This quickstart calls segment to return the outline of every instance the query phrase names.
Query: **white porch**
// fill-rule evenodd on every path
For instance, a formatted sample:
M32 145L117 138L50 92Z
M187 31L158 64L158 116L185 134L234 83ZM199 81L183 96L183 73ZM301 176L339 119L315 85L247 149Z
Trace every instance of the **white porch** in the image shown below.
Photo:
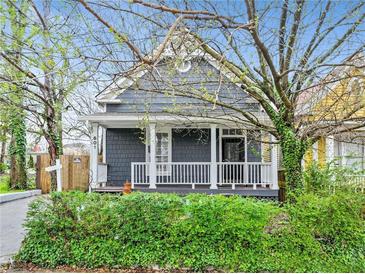
M149 119L149 123L144 126L146 137L146 160L140 162L130 161L130 180L134 189L162 192L167 189L189 189L196 192L200 190L208 190L213 193L219 193L219 189L229 190L234 193L244 190L277 191L278 187L277 169L278 150L277 145L273 144L274 137L265 138L265 158L261 149L260 161L253 161L249 159L248 152L247 131L235 129L235 125L223 125L216 121L205 119L201 121L195 121L194 125L200 129L209 130L210 161L193 162L185 161L171 161L171 130L178 128L192 128L192 122L189 118L190 126L183 123L178 123L174 120L168 120L164 117L159 119ZM119 120L110 116L103 119L95 116L95 121L89 120L92 130L92 143L90 157L90 190L103 187L107 177L105 163L102 165L98 164L97 157L99 149L98 145L103 145L103 154L106 150L105 135L102 144L98 141L107 128L138 128L140 120ZM239 153L232 153L238 145L243 150ZM233 131L242 132L238 134L232 134ZM233 140L243 140L240 144ZM225 153L233 156L226 157ZM239 158L236 154L240 154Z

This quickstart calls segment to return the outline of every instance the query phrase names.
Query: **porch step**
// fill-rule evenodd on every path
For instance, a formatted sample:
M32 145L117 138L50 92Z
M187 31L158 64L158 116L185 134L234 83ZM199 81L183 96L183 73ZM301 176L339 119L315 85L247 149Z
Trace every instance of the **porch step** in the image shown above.
M137 186L132 190L135 192L139 191L149 193L173 193L181 195L186 195L192 193L208 194L211 195L218 194L228 196L234 195L238 195L248 197L253 197L273 199L278 199L278 190L274 190L265 188L259 189L238 189L222 188L214 189L198 188L194 189L186 187L158 187L155 189L151 189L147 187L143 186ZM122 193L122 187L105 186L107 187L100 187L93 190L94 192L103 193Z
M278 190L266 189L265 188L259 189L229 189L225 188L219 189L203 189L195 188L197 189L178 187L158 187L155 189L151 189L147 187L135 187L133 191L149 192L168 193L173 193L180 194L184 195L192 193L211 194L219 194L228 196L233 195L238 195L242 196L255 197L271 198L278 199Z
M119 186L113 187L115 186L107 186L105 187L100 187L93 189L94 192L105 193L122 193L123 189L123 188Z

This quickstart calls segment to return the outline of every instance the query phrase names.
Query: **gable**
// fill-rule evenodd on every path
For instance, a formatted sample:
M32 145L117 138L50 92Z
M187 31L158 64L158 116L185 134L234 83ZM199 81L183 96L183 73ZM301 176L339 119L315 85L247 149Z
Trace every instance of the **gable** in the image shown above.
M154 62L153 66L140 63L137 64L127 71L123 72L122 76L117 79L100 93L96 97L96 101L101 104L110 103L118 103L119 99L117 97L147 73L148 71L153 69L166 59L172 59L178 62L182 60L188 60L192 58L201 58L205 60L219 71L223 75L225 76L237 85L239 85L240 79L227 68L222 62L222 60L218 59L209 53L207 51L203 46L203 42L198 36L192 33L187 28L178 28L172 35L166 38L167 40L156 48L147 58ZM215 50L209 47L209 45L204 45L210 49L210 52L216 52ZM218 53L217 51L217 56L222 56Z
M174 58L166 58L163 60L150 71L146 72L137 80L115 98L121 103L115 104L107 104L106 108L107 112L182 112L200 112L204 111L231 112L228 108L214 105L208 102L203 102L200 98L212 100L215 99L224 103L246 111L258 111L259 107L258 103L245 93L243 89L239 87L234 83L228 77L202 57L196 57L189 60L191 67L186 72L178 69L180 63Z

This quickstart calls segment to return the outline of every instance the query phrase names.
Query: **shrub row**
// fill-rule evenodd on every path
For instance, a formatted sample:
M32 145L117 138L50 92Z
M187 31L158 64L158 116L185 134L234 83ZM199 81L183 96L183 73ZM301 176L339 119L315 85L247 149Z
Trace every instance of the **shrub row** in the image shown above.
M17 257L17 261L30 262L45 267L65 265L94 268L98 267L121 268L141 267L148 268L155 266L171 270L185 268L194 271L212 270L250 272L321 272L325 271L348 272L359 272L365 270L365 224L361 211L364 205L364 197L359 195L337 194L322 198L310 193L299 197L295 205L280 207L276 203L238 197L211 196L194 194L183 197L170 194L147 194L137 193L125 196L72 193L55 193L48 199L38 200L32 204L26 222L28 233Z

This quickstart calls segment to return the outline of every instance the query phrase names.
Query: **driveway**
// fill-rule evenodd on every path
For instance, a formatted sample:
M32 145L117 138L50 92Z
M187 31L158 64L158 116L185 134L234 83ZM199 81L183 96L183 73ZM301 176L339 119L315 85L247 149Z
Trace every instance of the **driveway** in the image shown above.
M25 234L25 232L22 226L25 219L28 208L29 203L38 198L33 196L33 197L26 198L0 204L0 264L7 263L13 255L15 255L19 249Z

